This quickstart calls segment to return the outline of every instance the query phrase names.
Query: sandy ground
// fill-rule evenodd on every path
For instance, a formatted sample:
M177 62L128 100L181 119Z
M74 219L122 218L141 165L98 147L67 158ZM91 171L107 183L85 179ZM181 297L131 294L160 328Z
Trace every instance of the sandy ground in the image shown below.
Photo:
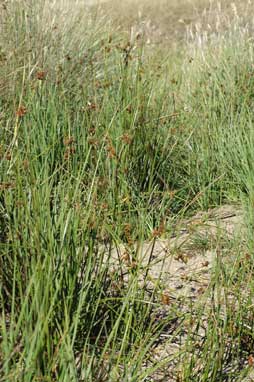
M240 235L244 228L243 223L243 214L240 208L233 206L224 206L224 207L213 209L207 212L197 214L193 218L181 222L175 229L175 233L169 238L160 238L150 242L143 243L139 248L135 248L135 255L130 255L130 249L122 245L115 249L113 257L116 260L120 258L125 262L126 270L135 261L142 264L143 269L148 273L152 282L156 283L157 279L161 276L168 288L169 294L174 298L181 296L197 297L200 287L204 288L209 281L209 272L217 258L218 254L217 242L221 245L222 238L226 241L230 240L233 236Z
M140 264L140 284L142 288L144 276L148 276L148 282L145 286L148 290L152 291L160 278L162 291L161 300L161 308L158 312L158 318L165 317L165 315L172 314L172 309L177 306L177 311L191 316L202 304L207 304L208 298L206 292L209 287L213 271L218 261L228 261L228 257L231 256L230 251L224 251L223 247L228 248L230 241L238 237L242 239L244 234L243 213L240 207L227 205L207 212L199 213L192 218L181 222L175 229L175 233L169 238L160 238L155 241L146 242L132 250L122 245L114 250L115 262L120 260L124 263L123 272L127 280L131 268L135 263ZM158 344L154 349L154 358L160 361L172 357L172 362L167 363L166 367L155 373L151 381L177 381L177 376L179 364L179 355L187 337L187 330L182 330L178 333L180 321L176 320L163 334ZM205 330L203 326L198 334L200 338L204 337ZM251 375L242 382L252 382ZM206 319L205 314L201 321L206 325Z

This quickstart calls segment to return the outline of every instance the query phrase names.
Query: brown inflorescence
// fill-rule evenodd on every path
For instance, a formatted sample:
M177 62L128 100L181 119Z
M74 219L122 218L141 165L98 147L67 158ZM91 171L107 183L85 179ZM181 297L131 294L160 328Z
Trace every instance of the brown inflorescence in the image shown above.
M12 159L12 155L10 151L7 151L5 155L5 159L9 161Z
M99 144L99 140L95 138L92 137L88 139L88 143L92 146L97 147Z
M126 225L125 223L124 229L124 233L126 238L129 245L132 246L134 242L131 236L131 226L128 222Z
M87 104L87 109L93 111L97 109L97 107L96 103L88 101Z
M163 305L169 305L170 303L170 297L168 293L167 292L163 292L161 296L161 301Z
M124 134L121 138L123 142L127 144L131 144L132 140L132 139L128 134Z
M19 117L19 118L24 116L27 112L27 108L23 106L21 106L17 109L16 114L16 116Z
M71 156L75 153L75 147L71 146L69 147L67 147L64 153L64 158L65 160L69 160Z
M5 190L11 189L15 187L15 184L12 182L2 182L4 183L0 183L0 191Z
M64 145L67 146L68 146L75 142L75 140L73 136L67 136L69 137L65 137L63 141Z
M248 364L249 366L253 366L254 364L254 357L251 353L248 358Z
M110 159L116 158L116 151L112 144L109 144L107 147L107 149L108 155Z
M155 237L160 237L165 231L165 223L166 222L162 221L159 226L159 227L153 230L153 232L152 236Z
M41 81L45 80L46 78L47 73L44 71L38 71L36 74L36 78Z
M29 162L26 158L24 161L23 159L23 166L26 171L29 167Z

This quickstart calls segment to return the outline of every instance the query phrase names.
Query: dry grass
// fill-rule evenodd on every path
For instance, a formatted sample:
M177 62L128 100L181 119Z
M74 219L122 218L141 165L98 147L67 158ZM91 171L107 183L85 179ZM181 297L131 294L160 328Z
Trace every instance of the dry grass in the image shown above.
M199 30L207 30L211 33L215 31L226 29L230 26L232 19L236 16L240 19L249 19L254 9L253 3L247 0L242 0L235 3L230 0L224 0L220 3L216 1L206 0L157 0L156 2L151 0L129 0L124 2L116 0L111 0L107 1L98 1L100 13L108 15L115 25L121 29L123 28L131 33L141 33L145 35L149 43L168 45L184 40L186 36L186 30L197 26Z

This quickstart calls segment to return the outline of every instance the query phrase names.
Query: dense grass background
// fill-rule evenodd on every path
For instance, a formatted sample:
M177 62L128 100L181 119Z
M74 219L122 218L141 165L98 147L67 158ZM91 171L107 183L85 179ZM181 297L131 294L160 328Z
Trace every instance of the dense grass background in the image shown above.
M162 17L166 4L162 3L157 16L162 33L146 23L153 9L148 3L142 4L139 25L135 15L126 23L116 24L116 16L108 17L107 8L86 8L81 3L36 1L16 1L0 2L0 205L0 309L0 381L155 381L156 369L169 368L171 358L167 357L157 362L153 361L153 351L163 330L179 319L175 335L187 330L187 340L175 357L179 365L175 381L216 381L243 380L243 375L250 370L253 348L253 271L252 240L254 188L253 163L253 130L254 72L252 26L249 16L252 5L242 1L241 7L231 6L220 12L215 5L201 14L201 2L188 7L190 21L194 22L178 44L164 38L168 32ZM183 313L176 302L164 315L158 315L164 286L158 279L152 291L148 288L147 270L138 259L134 244L163 235L170 236L174 222L198 212L224 203L243 204L248 229L244 237L216 243L217 253L224 253L225 262L218 254L206 294L200 305ZM127 277L124 273L121 254L112 266L112 249L124 242L131 259ZM184 2L176 6L173 21L179 13ZM199 342L199 330L202 325L205 333ZM164 373L164 381L175 380ZM140 276L144 279L141 289Z

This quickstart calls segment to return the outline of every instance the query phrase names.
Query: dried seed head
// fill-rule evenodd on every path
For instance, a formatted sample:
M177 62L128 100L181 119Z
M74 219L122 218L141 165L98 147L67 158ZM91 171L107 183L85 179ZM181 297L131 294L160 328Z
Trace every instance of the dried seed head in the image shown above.
M130 258L130 254L126 251L121 255L120 259L126 264L129 265L131 260Z
M23 166L26 171L29 167L29 162L26 158L23 162Z
M88 101L87 104L87 109L90 110L96 110L97 109L97 105L93 102Z
M112 145L108 145L107 147L108 155L110 159L115 158L116 158L116 151L114 147Z
M27 112L27 111L26 107L22 106L20 106L17 110L16 112L16 116L19 117L19 118L24 116Z
M64 158L65 160L69 160L71 156L75 153L75 149L72 145L71 147L67 147L64 153Z
M75 140L73 136L69 136L71 137L65 137L63 141L63 142L65 146L69 146L70 144L74 143Z
M97 139L93 138L89 138L88 141L88 143L92 146L98 147L97 146L99 145L99 141Z
M5 159L9 161L12 159L12 155L10 151L8 151L5 155Z
M136 269L138 267L138 263L135 261L131 261L130 268L132 269Z
M36 74L36 78L41 81L45 80L46 78L46 72L44 71L38 71Z
M15 184L12 182L4 182L0 183L0 191L5 190L11 189L15 187Z
M89 134L94 135L96 131L96 128L94 127L90 127L88 130Z
M105 203L102 203L101 207L103 210L107 210L109 206L108 205L108 204L104 202Z
M254 357L251 353L248 358L248 365L250 366L254 366Z
M131 236L131 226L128 222L126 225L125 223L124 229L124 233L128 243L128 245L132 246L134 242Z
M161 297L161 301L163 305L169 305L170 303L170 297L168 293L167 292L163 292L165 293L162 293Z
M162 221L157 229L154 229L152 236L155 237L160 237L165 231L165 223L166 222Z
M124 134L121 139L122 139L123 142L127 144L131 144L132 140L132 139L128 134Z

